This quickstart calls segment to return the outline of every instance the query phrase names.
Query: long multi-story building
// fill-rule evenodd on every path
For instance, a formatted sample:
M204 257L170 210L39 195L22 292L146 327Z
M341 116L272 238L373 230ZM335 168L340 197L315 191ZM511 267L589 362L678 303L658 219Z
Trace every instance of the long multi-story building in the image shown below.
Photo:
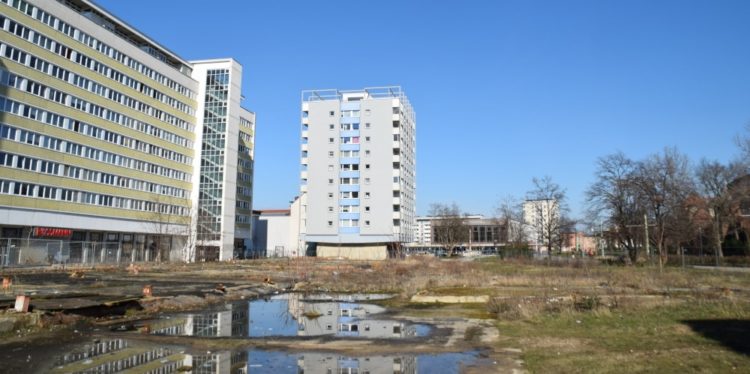
M45 254L60 261L122 261L230 259L251 242L251 226L255 114L241 107L242 66L232 58L188 62L89 0L0 0L0 226L2 239L25 239L24 243L5 245L0 261L32 262L51 247L45 240L53 239L54 253ZM27 247L25 251L10 252L19 245Z
M303 205L300 229L304 234L299 237L319 256L362 258L386 258L389 248L412 241L415 220L416 124L415 114L406 96L400 87L381 87L350 91L328 90L303 91L302 98L301 190Z

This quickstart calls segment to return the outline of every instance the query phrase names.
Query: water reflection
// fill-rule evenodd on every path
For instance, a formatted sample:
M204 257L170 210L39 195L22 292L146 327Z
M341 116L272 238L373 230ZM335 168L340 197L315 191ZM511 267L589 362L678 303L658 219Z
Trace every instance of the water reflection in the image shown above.
M110 373L123 371L134 372L165 373L187 372L198 373L401 373L458 373L464 365L471 363L476 359L476 352L450 353L431 355L412 355L406 354L383 356L350 356L327 353L310 352L298 353L254 349L237 351L206 352L198 354L184 351L179 347L170 347L150 345L146 343L132 342L122 339L102 340L76 348L56 359L54 368L50 371L57 373Z
M396 339L428 335L431 328L427 326L402 321L375 317L386 310L378 305L358 303L347 294L348 301L323 301L322 295L306 296L299 294L284 294L265 300L228 304L219 309L201 313L182 314L147 323L142 326L141 331L154 334L211 337L251 337L290 336L315 336L330 335L342 337L381 338ZM339 300L326 294L329 300Z

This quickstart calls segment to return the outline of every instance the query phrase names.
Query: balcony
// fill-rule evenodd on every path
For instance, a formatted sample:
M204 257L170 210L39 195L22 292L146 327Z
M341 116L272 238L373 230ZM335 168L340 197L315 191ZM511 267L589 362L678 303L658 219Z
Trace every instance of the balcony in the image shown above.
M350 191L360 191L360 185L356 184L352 184L348 185L339 185L339 191L343 192Z
M344 178L359 178L360 176L360 171L340 171L339 173L339 177Z
M360 131L358 130L343 130L340 132L340 136L343 137L359 137L360 135Z
M360 213L356 212L358 213L339 213L339 218L340 220L345 219L355 219L359 220L360 216Z
M338 200L339 205L344 205L359 206L360 204L360 199L356 198L346 199L343 198Z
M400 155L393 155L392 161L395 162L399 162L400 164L401 160Z
M360 233L360 228L358 227L339 227L339 228L338 232L341 234L356 234Z
M301 145L301 150L304 151L308 151L308 144L304 143L302 144Z
M360 144L342 144L340 145L340 149L341 151L354 150L360 150Z
M394 197L392 201L392 204L395 205L400 205L401 203L401 199L397 197Z
M339 159L341 164L359 164L360 162L360 158L348 157L343 157Z
M306 180L308 178L308 174L306 170L304 170L300 172L300 176L301 178Z

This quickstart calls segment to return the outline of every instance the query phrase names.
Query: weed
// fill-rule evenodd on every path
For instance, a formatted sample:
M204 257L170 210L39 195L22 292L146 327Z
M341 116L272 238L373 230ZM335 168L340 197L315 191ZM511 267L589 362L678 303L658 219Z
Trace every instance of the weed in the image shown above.
M464 339L465 341L475 343L480 341L483 334L484 333L482 328L478 326L470 326L465 330L464 335Z

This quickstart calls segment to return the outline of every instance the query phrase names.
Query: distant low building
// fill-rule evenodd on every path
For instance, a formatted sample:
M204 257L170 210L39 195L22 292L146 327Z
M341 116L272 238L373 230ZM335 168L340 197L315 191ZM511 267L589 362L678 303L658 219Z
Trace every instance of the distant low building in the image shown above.
M460 247L467 250L477 250L501 247L507 245L507 229L508 225L503 221L496 218L486 218L481 215L472 215L462 217L467 231L470 233L468 242L461 243ZM442 217L428 216L416 217L416 225L414 229L414 236L415 240L408 246L414 249L440 247L435 236L436 227L439 228Z
M289 230L291 209L268 209L266 210L253 210L253 244L248 257L254 258L263 257L287 257L291 256L292 244L290 240Z

